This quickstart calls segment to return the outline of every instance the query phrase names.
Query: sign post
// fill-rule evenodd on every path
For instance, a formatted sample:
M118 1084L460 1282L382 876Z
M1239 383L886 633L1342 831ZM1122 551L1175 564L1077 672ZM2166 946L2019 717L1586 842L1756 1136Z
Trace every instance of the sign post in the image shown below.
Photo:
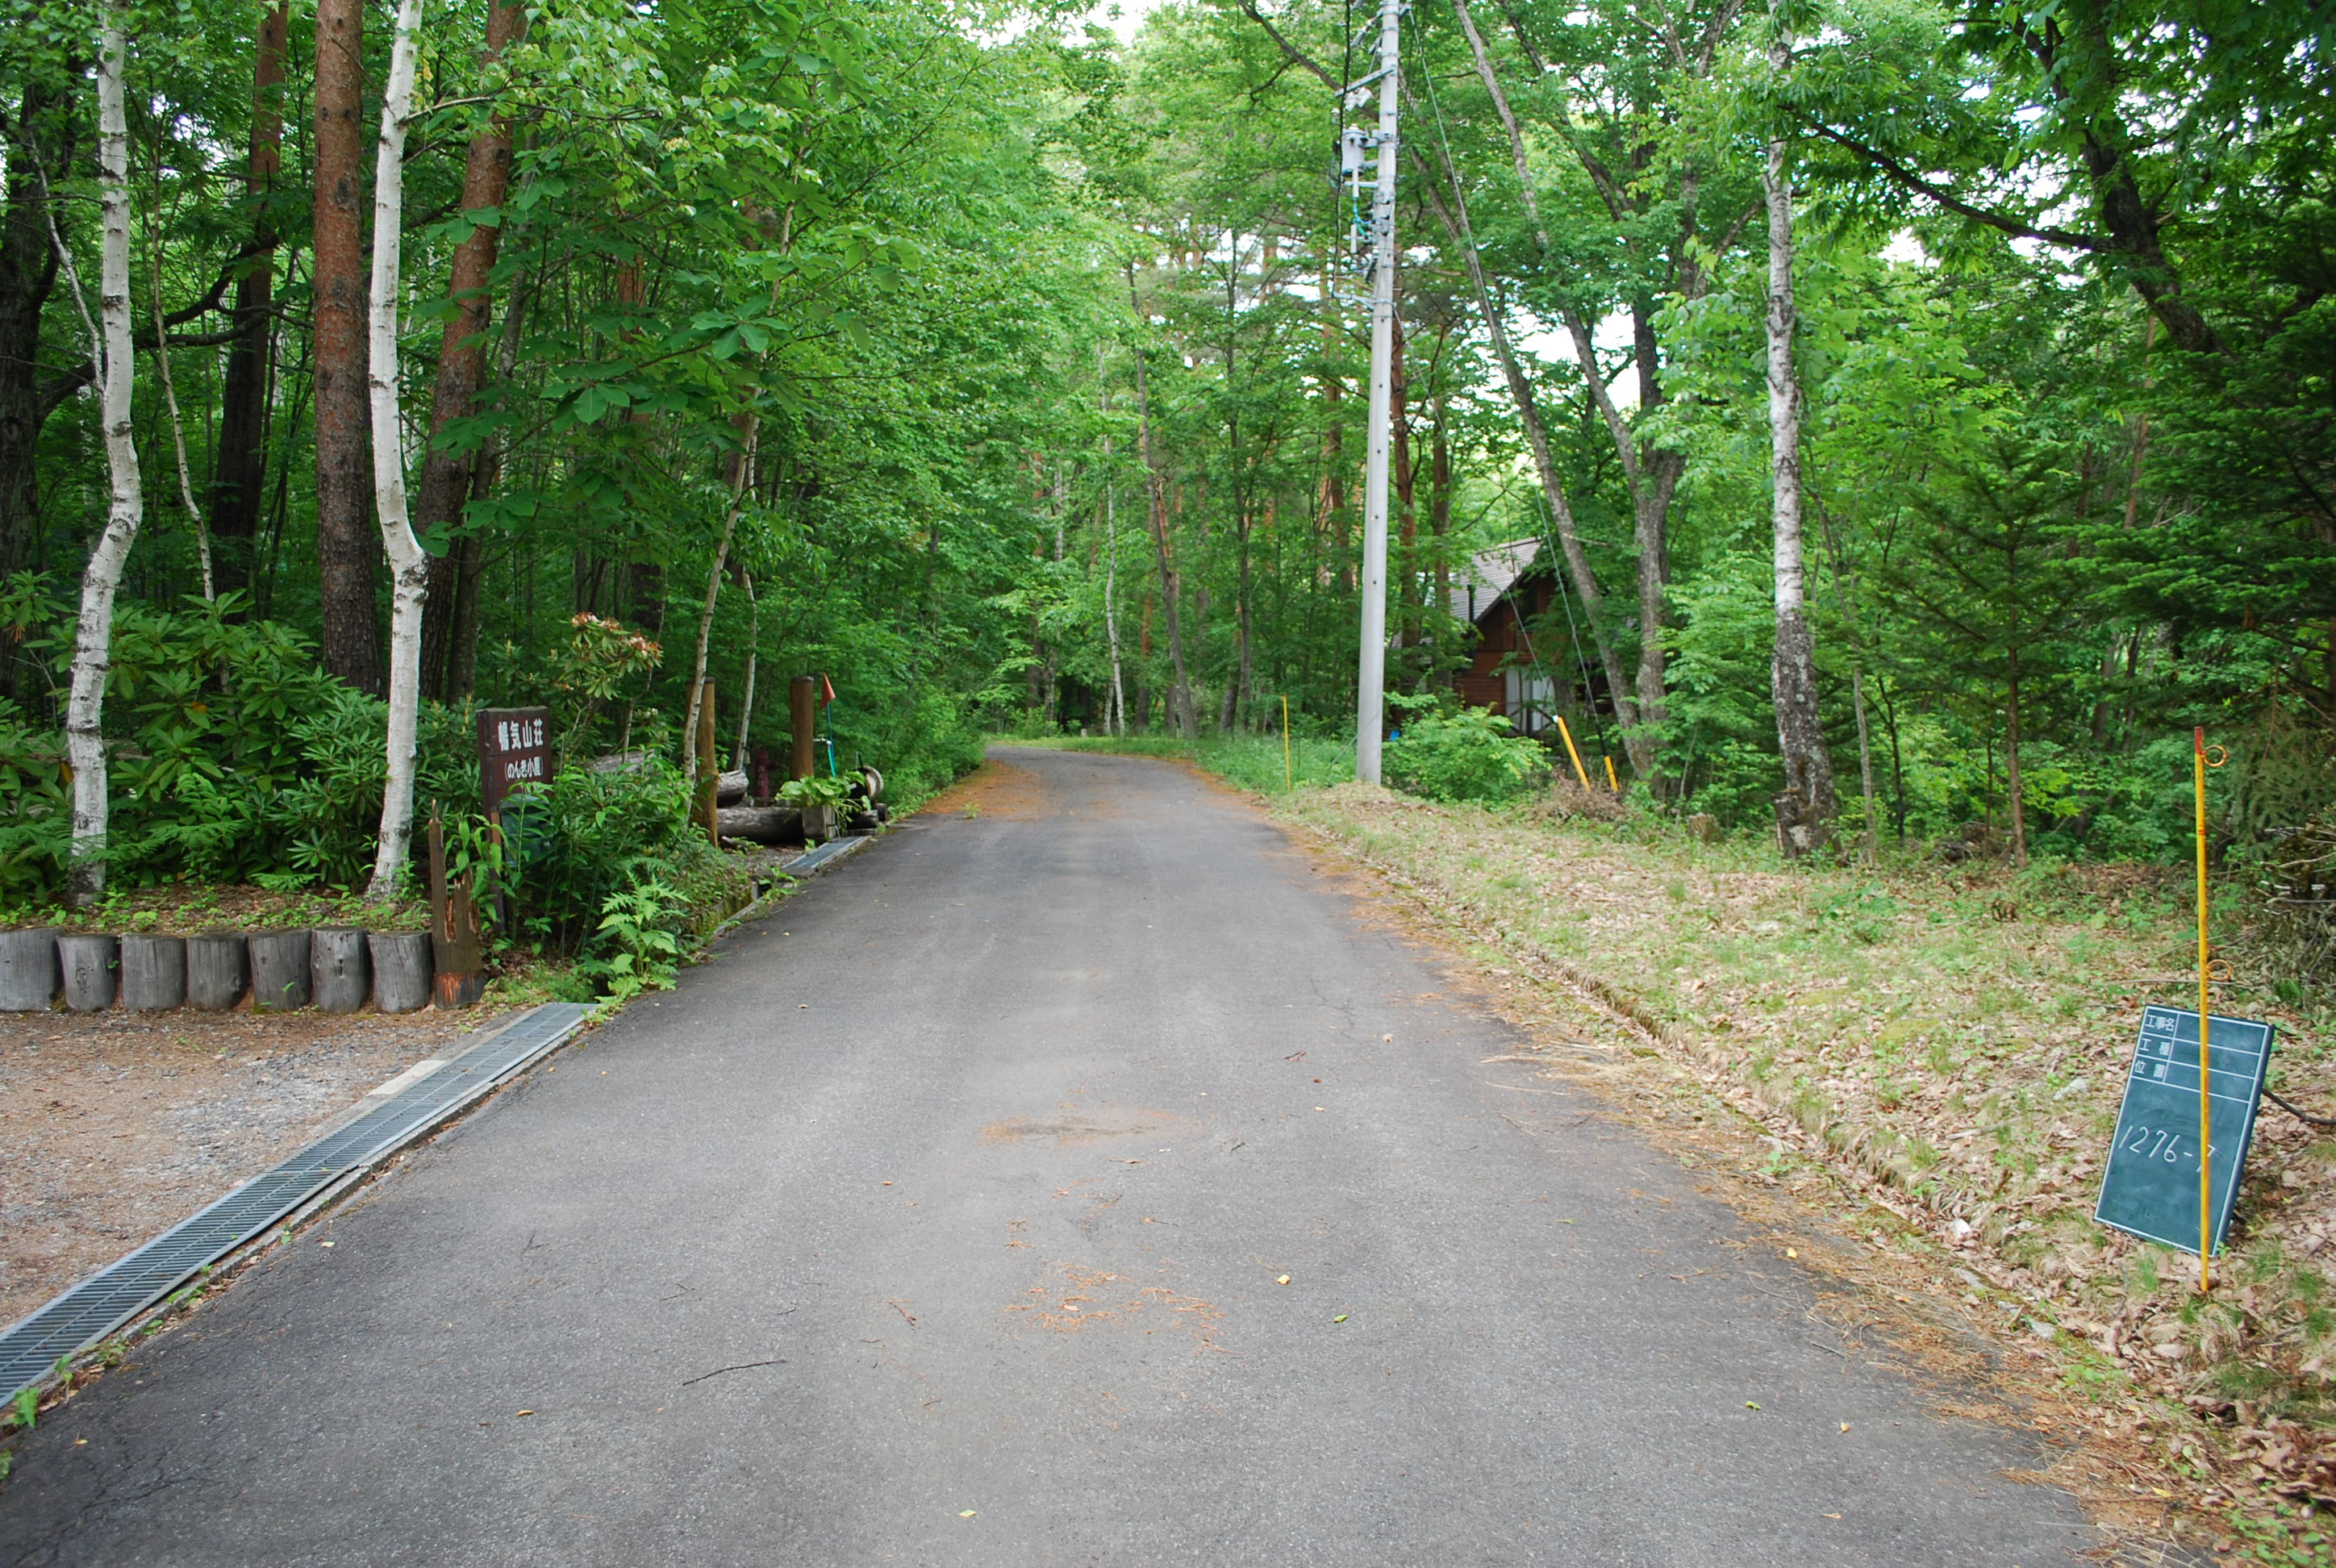
M481 709L476 716L476 735L482 808L491 830L509 858L511 847L502 830L503 809L514 794L549 784L556 770L549 745L550 710L544 707ZM477 999L483 984L483 949L473 875L448 880L441 822L433 815L430 827L432 881L432 931L436 969L435 994L440 1007L469 1006ZM502 887L494 889L500 922L508 928L509 912Z

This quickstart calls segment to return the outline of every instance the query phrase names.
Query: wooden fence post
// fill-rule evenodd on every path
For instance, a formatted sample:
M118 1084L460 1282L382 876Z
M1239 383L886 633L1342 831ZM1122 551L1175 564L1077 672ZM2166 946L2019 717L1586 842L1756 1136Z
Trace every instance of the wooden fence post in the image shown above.
M790 687L790 706L792 739L790 777L796 779L811 777L815 773L814 743L817 725L816 707L818 684L815 676L803 675L793 677Z
M715 682L709 678L701 682L696 752L698 816L715 846L719 848L718 789L719 765L715 754Z

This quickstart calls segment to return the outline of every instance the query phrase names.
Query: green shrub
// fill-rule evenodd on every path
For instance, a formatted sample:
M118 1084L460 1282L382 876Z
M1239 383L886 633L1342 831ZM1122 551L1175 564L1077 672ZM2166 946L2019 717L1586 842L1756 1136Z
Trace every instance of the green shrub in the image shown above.
M1529 793L1549 775L1546 754L1533 742L1512 735L1508 720L1485 709L1459 706L1444 710L1431 698L1389 696L1388 705L1400 717L1399 737L1386 743L1382 756L1383 777L1390 786L1436 801L1504 803Z

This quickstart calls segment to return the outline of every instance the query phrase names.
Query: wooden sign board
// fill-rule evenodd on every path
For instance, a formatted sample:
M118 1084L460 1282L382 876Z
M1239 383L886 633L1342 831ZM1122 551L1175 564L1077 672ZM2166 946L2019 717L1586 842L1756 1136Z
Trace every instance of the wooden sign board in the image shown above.
M547 707L481 709L476 716L483 809L492 816L500 813L505 800L518 789L547 783L554 771L548 741L550 716Z
M2153 1005L2145 1009L2095 1216L2098 1222L2194 1254L2200 1246L2199 1084L2198 1014ZM2211 1227L2214 1246L2219 1251L2234 1204L2275 1033L2269 1023L2214 1015L2209 1034Z

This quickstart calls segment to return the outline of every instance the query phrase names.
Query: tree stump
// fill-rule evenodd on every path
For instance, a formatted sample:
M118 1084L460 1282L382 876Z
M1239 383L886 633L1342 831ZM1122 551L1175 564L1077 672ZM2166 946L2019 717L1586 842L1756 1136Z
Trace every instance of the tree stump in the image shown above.
M64 933L57 939L66 1006L73 1011L97 1011L112 1006L118 989L119 944L115 936L92 933Z
M311 997L311 931L304 930L254 932L248 939L254 1012L280 1012L308 1006Z
M431 1000L434 972L432 935L427 932L375 932L367 938L374 977L374 995L376 1009L384 1013L403 1013L420 1009Z
M354 1013L364 1006L371 991L373 978L368 954L367 933L358 927L318 928L311 933L310 965L313 999L321 1011L337 1014Z
M185 939L173 936L132 933L122 936L121 947L121 995L123 1008L134 1010L173 1009L184 1004L187 989L187 944Z
M208 1010L226 1010L234 1008L243 996L248 985L248 940L241 932L211 931L188 939L186 958L187 970L187 1002L194 1008Z
M61 982L57 940L59 933L53 926L0 932L0 1010L21 1012L47 1010L53 1006Z

